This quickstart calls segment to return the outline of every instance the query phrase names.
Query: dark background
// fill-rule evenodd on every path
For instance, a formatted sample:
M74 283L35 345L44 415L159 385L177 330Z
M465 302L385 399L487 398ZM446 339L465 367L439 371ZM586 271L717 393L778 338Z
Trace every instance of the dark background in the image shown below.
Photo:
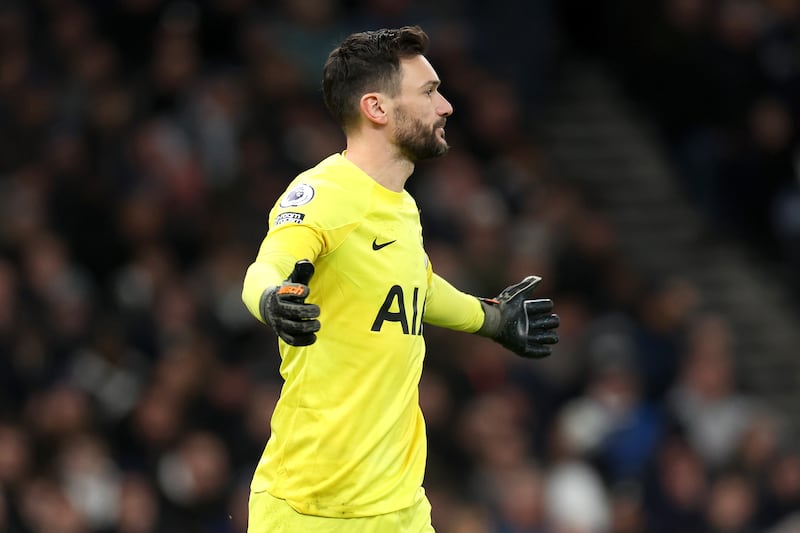
M565 64L600 67L647 124L665 155L682 198L705 224L708 242L723 241L770 265L783 294L796 294L800 230L796 162L799 93L798 3L792 0L524 1L298 0L274 1L32 0L0 2L0 531L12 533L245 532L248 482L269 433L268 418L280 389L275 335L247 314L240 300L241 280L266 230L268 209L294 175L343 147L343 137L322 107L318 76L327 52L350 31L419 23L432 36L431 60L456 111L448 123L449 156L420 165L408 185L422 208L426 245L435 269L464 291L489 296L530 272L544 276L541 293L553 298L562 320L561 342L547 361L520 360L487 340L428 327L428 356L420 393L431 439L426 487L439 533L776 532L800 510L800 454L785 422L792 417L741 371L740 361L764 355L737 350L741 330L727 315L703 302L704 287L679 273L654 273L632 261L620 243L628 228L614 222L598 189L588 191L553 165L541 129L561 92Z

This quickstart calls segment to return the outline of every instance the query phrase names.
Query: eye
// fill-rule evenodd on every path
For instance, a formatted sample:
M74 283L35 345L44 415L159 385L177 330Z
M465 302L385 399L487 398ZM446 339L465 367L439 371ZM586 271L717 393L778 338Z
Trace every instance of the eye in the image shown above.
M430 88L426 90L425 93L428 96L432 96L432 95L435 91L435 89L434 88Z

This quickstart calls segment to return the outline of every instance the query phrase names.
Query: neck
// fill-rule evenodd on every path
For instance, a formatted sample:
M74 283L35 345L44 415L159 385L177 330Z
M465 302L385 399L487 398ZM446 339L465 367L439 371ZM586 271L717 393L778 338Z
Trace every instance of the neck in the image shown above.
M401 192L404 188L407 180L414 170L414 163L399 155L396 148L388 143L382 143L366 142L362 139L354 138L348 138L345 157L384 187L395 192Z

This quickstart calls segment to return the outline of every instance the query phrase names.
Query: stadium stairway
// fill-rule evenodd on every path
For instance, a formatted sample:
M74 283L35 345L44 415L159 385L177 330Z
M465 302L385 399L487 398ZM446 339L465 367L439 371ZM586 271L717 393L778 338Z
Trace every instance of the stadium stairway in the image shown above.
M743 245L714 236L703 218L685 197L651 124L642 116L609 75L599 65L574 63L565 67L558 76L551 100L540 118L539 139L550 164L561 179L574 180L595 199L616 227L623 253L647 275L680 277L695 284L699 291L703 307L725 315L734 327L737 378L744 388L760 397L780 413L791 441L800 442L800 317L776 268Z

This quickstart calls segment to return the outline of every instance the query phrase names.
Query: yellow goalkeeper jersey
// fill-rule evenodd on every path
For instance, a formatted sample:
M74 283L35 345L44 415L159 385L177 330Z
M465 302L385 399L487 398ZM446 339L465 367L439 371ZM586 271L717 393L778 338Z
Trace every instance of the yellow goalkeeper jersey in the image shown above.
M298 259L310 259L316 267L307 301L321 306L320 327L315 344L296 348L279 340L283 388L271 421L271 434L252 480L252 491L265 491L285 500L300 513L334 517L373 516L412 506L422 485L426 458L425 425L418 401L418 386L424 358L423 322L474 333L484 320L478 299L459 291L433 272L424 249L418 208L410 193L387 190L340 154L334 154L295 179L269 213L269 230L244 280L243 301L260 321L259 300L264 289L284 281Z

